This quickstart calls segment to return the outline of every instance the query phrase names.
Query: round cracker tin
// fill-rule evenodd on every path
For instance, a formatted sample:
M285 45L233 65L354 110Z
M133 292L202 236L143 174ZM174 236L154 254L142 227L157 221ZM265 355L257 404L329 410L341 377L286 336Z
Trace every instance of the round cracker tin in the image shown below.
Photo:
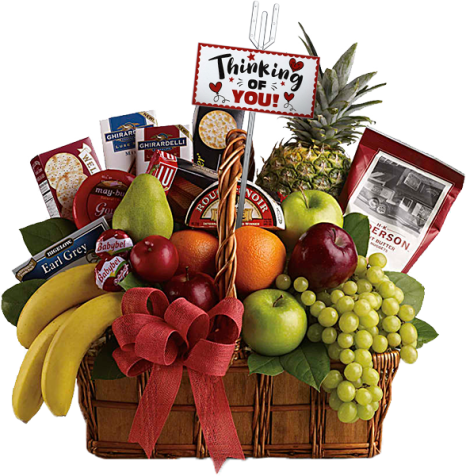
M81 228L85 226L89 223L101 217L105 217L110 222L116 209L135 177L134 175L123 171L111 169L99 172L87 178L80 186L75 196L73 204L73 215L77 227Z

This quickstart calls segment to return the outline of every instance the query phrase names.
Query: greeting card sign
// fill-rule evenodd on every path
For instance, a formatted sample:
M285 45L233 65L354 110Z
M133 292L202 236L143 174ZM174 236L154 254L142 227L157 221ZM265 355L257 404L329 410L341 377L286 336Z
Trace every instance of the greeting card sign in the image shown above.
M291 54L206 44L201 43L198 48L197 65L192 104L292 116L313 118L319 61L318 57Z

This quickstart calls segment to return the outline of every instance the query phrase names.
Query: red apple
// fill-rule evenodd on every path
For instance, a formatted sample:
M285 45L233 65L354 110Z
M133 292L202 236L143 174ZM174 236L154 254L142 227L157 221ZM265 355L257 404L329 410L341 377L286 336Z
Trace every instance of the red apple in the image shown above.
M206 274L202 273L190 273L188 267L185 273L175 276L164 285L164 290L170 302L182 297L207 312L215 306L218 302L218 293L213 278Z
M309 282L309 288L315 291L337 287L353 275L357 265L358 255L356 247L350 235L340 227L329 223L320 223L313 226L301 236L294 248L289 262L288 273L293 280L299 277L305 277Z
M158 283L167 281L173 277L178 267L179 261L178 253L176 248L171 241L162 236L156 235L152 235L137 243L132 249L130 256L130 261L136 274L145 280L154 283Z

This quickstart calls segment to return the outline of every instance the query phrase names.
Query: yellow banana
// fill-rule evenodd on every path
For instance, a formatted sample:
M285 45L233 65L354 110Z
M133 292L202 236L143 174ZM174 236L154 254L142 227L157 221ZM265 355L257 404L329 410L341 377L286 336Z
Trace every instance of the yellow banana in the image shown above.
M43 402L41 390L41 378L42 370L47 351L54 336L59 329L70 317L77 308L74 307L66 311L51 322L39 335L35 340L27 352L18 374L13 392L13 407L16 417L26 423L38 412Z
M57 275L47 281L33 294L24 307L20 315L17 325L17 335L19 342L28 349L35 339L39 334L52 320L65 311L70 308L94 298L105 293L95 285L94 269L96 264L87 264L72 268Z
M94 341L98 339L113 322L117 318L121 315L121 300L124 293L110 293L95 298L79 307L55 335L46 355L42 375L41 385L43 398L45 402L55 416L65 416L69 410L74 392L75 382L81 361Z

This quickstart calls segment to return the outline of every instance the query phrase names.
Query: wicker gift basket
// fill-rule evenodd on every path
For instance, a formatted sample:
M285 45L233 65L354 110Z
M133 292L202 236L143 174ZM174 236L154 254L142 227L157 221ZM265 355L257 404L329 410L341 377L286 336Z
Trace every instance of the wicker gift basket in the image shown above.
M374 368L381 374L379 386L383 389L383 398L375 415L370 421L359 421L351 426L340 423L335 412L328 407L328 394L316 390L286 373L274 377L249 373L247 362L247 349L238 341L231 366L223 380L237 431L245 457L287 457L306 458L371 457L381 452L383 422L391 401L391 386L399 364L399 355L397 351L374 355ZM95 349L91 349L82 362L78 376L79 398L81 408L87 423L87 448L92 454L107 458L145 458L144 452L138 444L127 442L134 416L148 380L148 372L137 377L114 380L92 380L91 376L95 357ZM246 131L234 130L227 135L227 143L219 173L219 207L218 232L220 245L217 256L217 281L221 298L235 296L236 256L235 228L237 183L242 173L241 160L245 149ZM203 458L209 455L196 411L188 377L184 373L179 393L153 453L154 458L198 457ZM333 363L331 368L343 368L343 364Z

